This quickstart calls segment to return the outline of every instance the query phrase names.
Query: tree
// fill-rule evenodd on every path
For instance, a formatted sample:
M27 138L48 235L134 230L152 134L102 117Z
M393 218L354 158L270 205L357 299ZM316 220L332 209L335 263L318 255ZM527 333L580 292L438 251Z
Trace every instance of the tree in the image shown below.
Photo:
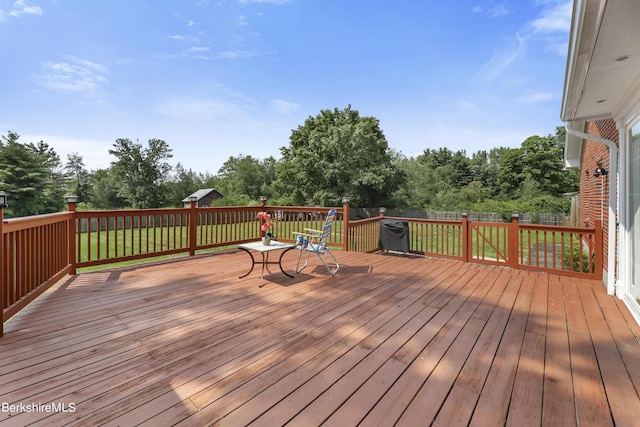
M460 150L454 153L447 148L441 148L437 150L425 149L423 153L417 157L418 162L424 165L429 172L430 178L430 182L428 185L429 191L435 195L437 193L446 193L459 190L469 184L472 180L473 176L470 166L470 162L466 155L466 150Z
M251 156L245 156L241 154L237 157L230 157L217 172L221 182L221 191L228 200L238 200L253 201L258 200L260 196L266 196L270 198L274 195L272 188L272 183L275 179L275 170L276 160L272 156L262 161Z
M46 169L46 184L44 190L44 205L43 213L57 212L64 208L64 197L66 189L66 184L61 163L60 158L53 148L43 141L41 141L35 144L31 143L26 145L36 154L36 156Z
M564 192L573 190L569 185L563 162L563 147L557 139L551 136L543 137L533 136L528 138L523 142L522 147L523 162L524 166L523 172L531 178L533 182L537 183L542 193L558 196Z
M149 139L147 148L143 148L141 144L132 142L128 139L117 139L109 153L118 159L111 163L113 172L121 183L121 187L118 194L126 200L131 207L145 209L162 207L167 201L166 194L162 190L162 184L167 180L171 167L166 160L172 157L171 150L165 141L158 139Z
M98 209L118 209L127 207L127 202L123 197L118 194L121 187L121 183L118 178L113 172L111 168L108 169L98 169L91 174L90 181L92 189L92 198L89 204Z
M456 191L444 191L437 194L429 207L435 209L449 211L469 209L472 205L484 201L488 196L488 189L476 181L474 181Z
M208 173L205 174L197 173L190 169L186 170L182 164L178 163L174 169L174 173L170 179L163 185L167 190L167 196L169 205L174 206L182 206L182 200L199 189L208 188L206 184L207 180L210 178Z
M315 117L309 117L304 124L293 130L290 139L290 146L281 148L282 158L277 169L276 189L291 203L301 205L335 206L340 204L343 196L349 196L354 207L385 205L406 178L394 160L395 154L390 148L376 118L372 117L363 117L349 106L342 110L323 110Z
M395 198L401 202L399 206L411 209L422 209L430 205L438 191L434 170L427 164L412 157L413 158L400 158L399 165L406 177L406 181L396 192Z
M500 191L500 188L497 183L497 179L501 154L507 149L502 147L500 148L494 148L489 151L481 150L473 154L470 160L469 165L473 182L478 182L486 189L489 197L494 197L498 195Z
M59 158L53 149L43 142L24 144L18 142L19 134L9 131L7 136L1 136L0 143L0 188L9 195L11 202L6 212L7 217L19 217L61 211L64 206L64 187L61 174L56 170L60 166Z
M72 153L67 155L67 163L65 167L65 170L67 174L69 193L78 196L80 202L88 203L92 201L92 188L90 180L91 175L86 168L82 157L77 153Z
M519 196L518 193L522 186L525 178L524 171L524 165L522 159L523 157L521 148L512 148L502 153L500 166L498 170L497 181L502 193L508 198L515 198Z
M564 170L563 157L563 142L560 132L555 136L550 135L546 137L532 136L526 139L518 149L512 149L503 153L498 175L498 182L504 193L512 197L534 197L546 194L554 196L559 196L563 193L577 190L578 181L575 173Z

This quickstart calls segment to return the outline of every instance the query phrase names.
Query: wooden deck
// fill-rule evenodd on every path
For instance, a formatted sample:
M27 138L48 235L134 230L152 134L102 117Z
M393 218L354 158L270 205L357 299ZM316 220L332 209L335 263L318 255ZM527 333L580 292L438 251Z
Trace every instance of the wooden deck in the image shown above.
M259 270L239 280L248 268L248 254L232 251L163 263L83 274L63 280L5 325L6 335L0 339L0 426L45 425L146 425L307 426L398 425L551 426L638 425L640 418L640 329L619 299L607 296L602 283L448 260L346 252L336 253L343 266L335 278L328 275L322 265L314 264L293 279L278 273L265 275L265 287L258 288Z

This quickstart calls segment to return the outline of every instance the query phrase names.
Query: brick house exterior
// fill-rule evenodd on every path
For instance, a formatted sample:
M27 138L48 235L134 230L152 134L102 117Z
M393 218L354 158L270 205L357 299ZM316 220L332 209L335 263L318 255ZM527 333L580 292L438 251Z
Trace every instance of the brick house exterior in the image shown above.
M605 243L603 281L609 294L618 296L626 305L638 323L640 323L640 60L640 3L633 1L599 0L574 0L560 118L566 123L567 135L565 142L565 165L580 169L579 224L591 226L598 219L602 219ZM598 173L598 169L607 170L606 174Z
M612 180L609 174L610 168L609 150L606 145L588 140L584 140L581 159L579 202L579 226L594 227L596 220L601 220L602 224L607 224L609 219L608 196ZM610 119L599 120L586 122L584 133L613 141L619 145L619 136L614 120ZM603 227L604 251L603 263L606 269L608 262L608 247L609 231L607 227ZM608 173L595 176L597 168L603 169Z

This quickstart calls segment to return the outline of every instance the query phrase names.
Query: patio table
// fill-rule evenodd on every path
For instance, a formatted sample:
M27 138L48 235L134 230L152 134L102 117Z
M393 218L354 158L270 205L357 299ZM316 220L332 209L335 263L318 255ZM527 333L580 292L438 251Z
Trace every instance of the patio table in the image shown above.
M282 266L282 259L286 252L296 247L294 244L282 243L283 242L272 241L270 245L265 245L260 241L256 242L251 242L238 245L238 248L245 251L250 255L252 264L249 270L246 274L239 276L240 279L247 276L252 272L255 265L260 263L262 266L259 287L263 287L263 281L265 266L268 272L271 273L269 269L269 264L278 264L279 267L282 273L289 277L293 278L294 276L285 271ZM282 251L278 260L279 261L269 261L269 253L274 251ZM262 256L262 261L257 261L252 252L259 252Z

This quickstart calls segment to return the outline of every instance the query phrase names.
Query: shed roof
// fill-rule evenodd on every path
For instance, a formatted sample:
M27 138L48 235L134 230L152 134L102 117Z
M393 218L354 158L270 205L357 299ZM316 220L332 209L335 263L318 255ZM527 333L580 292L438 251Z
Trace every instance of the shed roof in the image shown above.
M215 189L211 188L207 189L200 189L183 199L182 202L186 203L189 202L190 198L195 196L198 201L209 195L213 192L215 192L221 196L219 197L225 197L220 192Z

